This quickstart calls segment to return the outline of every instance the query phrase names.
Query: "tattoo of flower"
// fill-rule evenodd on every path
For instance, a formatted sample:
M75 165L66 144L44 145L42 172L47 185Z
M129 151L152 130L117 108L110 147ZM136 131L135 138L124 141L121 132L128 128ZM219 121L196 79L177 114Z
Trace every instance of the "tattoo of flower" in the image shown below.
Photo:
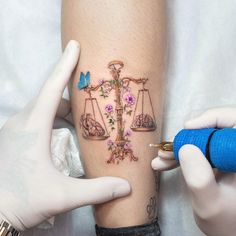
M105 111L110 114L111 113L113 113L113 106L111 104L107 104L105 107Z
M131 141L129 141L125 143L124 148L125 149L131 149L132 147L131 143L129 142Z
M125 102L129 105L134 105L135 103L135 96L133 94L129 93L125 94L124 98Z
M100 96L104 98L107 98L109 94L109 92L105 89L104 88L102 85L99 91L100 91Z
M131 142L129 138L130 138L132 134L131 130L128 129L124 131L124 138L126 142L124 146L124 149L131 149L132 147Z
M100 96L104 98L107 98L109 95L114 86L115 82L115 80L107 81L106 81L103 79L102 78L99 82L99 85L101 85L99 92L100 92Z
M129 93L125 93L123 97L123 99L125 103L124 108L125 113L126 111L126 115L132 116L131 115L133 110L132 107L135 103L136 100L134 95L132 93L128 92Z
M108 149L109 151L113 151L116 147L116 145L110 138L107 142Z
M124 136L127 140L132 134L131 129L130 131L129 129L124 132Z
M131 87L128 86L124 86L123 89L124 93L125 93L129 92L130 94L131 90Z
M111 131L115 130L115 127L114 126L116 121L113 115L114 109L113 110L113 105L111 104L107 104L105 107L105 113L104 113L111 129Z

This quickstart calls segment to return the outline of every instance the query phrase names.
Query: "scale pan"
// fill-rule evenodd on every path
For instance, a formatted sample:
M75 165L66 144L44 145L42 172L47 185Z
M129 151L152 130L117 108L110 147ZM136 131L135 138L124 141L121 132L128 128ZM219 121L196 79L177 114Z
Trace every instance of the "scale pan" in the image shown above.
M98 136L87 136L84 134L83 133L83 137L88 140L95 140L93 141L100 140L105 140L110 137L108 136L110 135Z
M155 131L156 130L156 126L148 128L146 127L131 127L131 131L132 130L136 132L148 132Z
M137 132L150 132L156 130L156 123L152 116L148 114L138 114L133 120L133 122L130 128L134 131Z

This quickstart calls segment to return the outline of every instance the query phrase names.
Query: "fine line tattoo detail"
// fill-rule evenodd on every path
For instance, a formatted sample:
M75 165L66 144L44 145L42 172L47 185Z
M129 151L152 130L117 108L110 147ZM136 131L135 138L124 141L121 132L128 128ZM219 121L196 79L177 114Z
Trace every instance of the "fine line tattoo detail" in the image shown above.
M96 141L107 140L107 148L111 153L109 158L107 161L108 164L114 163L118 164L126 158L129 158L130 161L138 161L138 158L134 154L131 141L132 132L151 132L156 130L156 120L149 90L145 87L148 81L148 78L121 77L121 71L125 64L121 61L113 60L108 65L112 78L110 79L100 79L97 85L90 85L90 73L89 71L85 74L81 71L79 82L77 86L78 90L82 90L87 93L88 97L85 99L83 112L80 118L80 124L82 131L82 136L87 140L94 140ZM95 92L99 93L99 97L102 99L113 98L113 101L106 104L102 111L97 98L94 95ZM140 86L137 96L133 95L131 85ZM127 128L126 124L127 119L132 119L131 127ZM116 135L115 139L110 138L111 134L115 134Z
M156 218L157 206L157 201L155 196L154 196L150 198L149 201L149 202L147 206L147 211L149 220L154 220Z

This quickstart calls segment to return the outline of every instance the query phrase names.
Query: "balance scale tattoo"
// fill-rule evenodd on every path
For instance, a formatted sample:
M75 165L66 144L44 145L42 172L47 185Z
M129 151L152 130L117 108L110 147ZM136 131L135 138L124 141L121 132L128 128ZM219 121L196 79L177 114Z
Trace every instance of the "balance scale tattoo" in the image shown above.
M130 161L138 161L138 158L134 154L131 143L130 137L132 132L151 132L156 130L156 119L154 113L152 102L149 91L145 86L148 81L148 78L143 78L121 77L121 70L124 66L124 62L115 60L110 62L108 65L112 78L108 80L102 78L97 85L90 85L90 71L85 74L81 71L78 87L79 90L84 90L88 95L84 103L84 111L80 118L80 124L82 131L83 138L96 141L108 139L107 143L108 149L111 152L110 157L107 161L108 164L114 163L118 164L126 158L129 158ZM94 92L99 92L100 97L106 100L106 98L113 96L115 102L106 104L103 113L96 98L92 96ZM134 84L142 86L138 91L136 98L132 93L132 90L129 84ZM126 119L132 119L132 123L128 130L126 126L125 128ZM116 132L116 136L115 140L110 139L111 132Z

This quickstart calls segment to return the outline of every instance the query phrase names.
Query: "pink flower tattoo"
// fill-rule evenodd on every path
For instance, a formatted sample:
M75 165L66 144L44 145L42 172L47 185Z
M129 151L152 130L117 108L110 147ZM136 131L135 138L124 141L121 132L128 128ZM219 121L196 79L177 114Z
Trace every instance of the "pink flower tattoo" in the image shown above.
M125 137L130 137L132 133L131 130L130 131L129 129L125 131L124 134Z
M107 104L105 107L105 111L108 113L112 113L113 111L113 106L111 104Z
M129 93L125 94L124 98L125 102L129 105L134 105L135 103L135 96L133 94Z

